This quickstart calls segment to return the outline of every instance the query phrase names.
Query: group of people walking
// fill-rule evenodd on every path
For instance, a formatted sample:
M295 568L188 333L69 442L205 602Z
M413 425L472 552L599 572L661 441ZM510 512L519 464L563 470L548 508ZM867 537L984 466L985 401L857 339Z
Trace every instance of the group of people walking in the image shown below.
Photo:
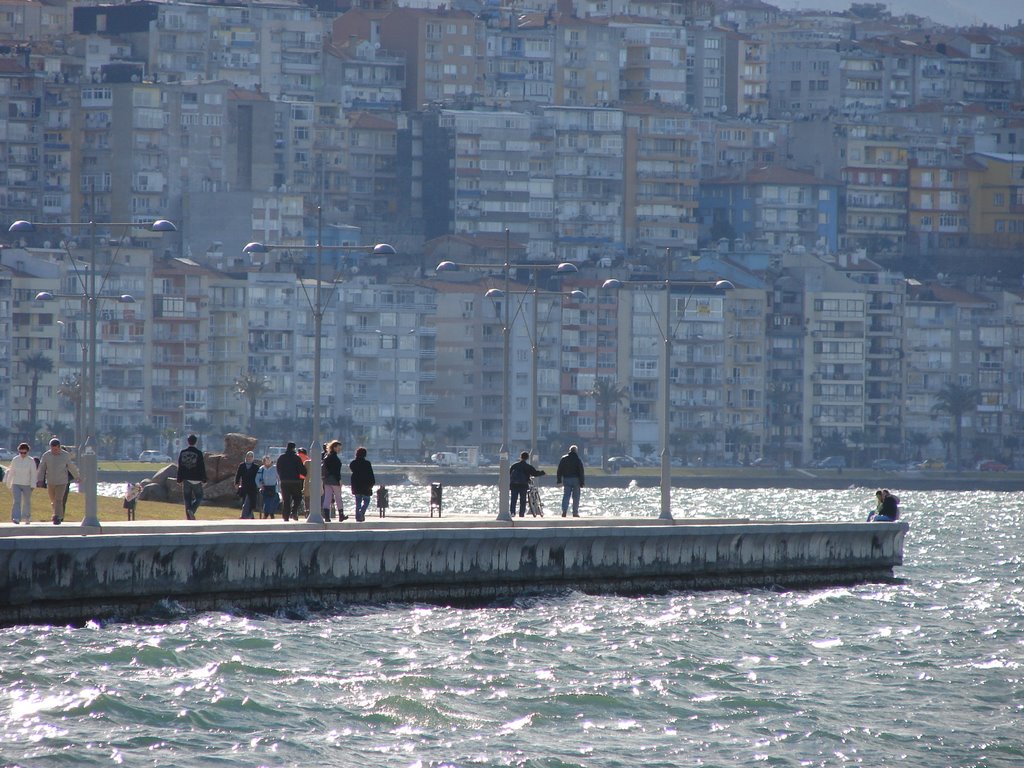
M258 508L262 519L274 519L279 510L283 520L298 520L300 513L308 514L310 508L309 465L311 458L305 448L297 448L294 442L289 442L284 452L274 462L268 454L262 458L262 464L257 464L253 452L249 451L236 470L235 483L242 502L241 519L253 519ZM320 459L321 463L322 494L319 501L325 522L347 520L342 492L343 463L340 454L343 445L337 440L324 444ZM349 484L354 500L354 514L357 522L363 522L372 498L376 480L371 462L367 458L367 448L359 447L349 465L350 479ZM387 493L382 486L378 493L378 506L383 502L386 508Z
M571 505L573 517L579 517L579 509L581 490L585 482L585 470L576 445L571 445L566 453L559 461L556 472L556 485L563 487L561 506L563 518L567 516ZM519 517L524 517L528 506L528 498L533 478L546 475L546 471L538 469L529 463L530 453L525 451L520 454L520 460L510 467L510 506L511 514L516 515L517 503Z
M37 458L30 456L31 446L23 441L18 447L18 453L3 474L3 480L12 493L11 521L16 524L30 524L32 515L31 506L32 489L37 487L46 489L50 506L52 523L57 526L63 522L70 481L80 481L80 472L68 452L62 446L59 439L55 437L49 441L49 450Z

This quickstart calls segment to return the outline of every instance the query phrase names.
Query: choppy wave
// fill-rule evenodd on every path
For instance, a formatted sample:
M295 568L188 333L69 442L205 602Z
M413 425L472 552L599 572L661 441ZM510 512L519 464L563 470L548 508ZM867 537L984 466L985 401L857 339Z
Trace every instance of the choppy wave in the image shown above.
M20 627L0 631L6 652L0 660L0 764L26 766L522 766L526 768L633 766L1014 766L1024 763L1020 725L1024 694L1024 572L1019 538L1024 515L1016 493L904 493L902 507L911 527L900 583L807 591L694 592L634 598L589 596L572 592L467 609L420 605L360 605L325 613L314 608L266 617L231 612L186 614L164 605L145 623L113 623L82 628ZM842 491L677 491L676 514L738 515L763 519L860 519L871 499L867 488ZM588 509L625 514L655 514L658 490L585 491ZM480 511L494 500L490 488L448 489L445 504Z

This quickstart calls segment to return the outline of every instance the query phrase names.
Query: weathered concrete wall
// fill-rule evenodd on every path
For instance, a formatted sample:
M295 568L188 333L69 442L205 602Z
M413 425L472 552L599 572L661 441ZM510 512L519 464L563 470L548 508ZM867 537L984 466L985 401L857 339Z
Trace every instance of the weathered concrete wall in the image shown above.
M634 592L662 589L842 584L891 578L893 566L902 564L906 523L746 523L690 524L606 520L579 525L461 525L456 522L348 529L306 527L136 533L59 534L0 537L0 623L78 622L92 618L129 617L144 613L163 598L201 609L228 605L263 610L311 598L326 603L350 600L478 600L558 588Z

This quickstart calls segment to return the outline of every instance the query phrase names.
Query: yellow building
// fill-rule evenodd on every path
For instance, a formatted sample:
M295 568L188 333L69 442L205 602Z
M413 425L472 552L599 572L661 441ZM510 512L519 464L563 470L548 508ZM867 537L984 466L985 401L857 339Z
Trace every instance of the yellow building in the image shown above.
M969 174L970 204L970 230L975 244L993 247L1013 247L1024 244L1024 156L1011 153L976 153L969 156L973 162Z

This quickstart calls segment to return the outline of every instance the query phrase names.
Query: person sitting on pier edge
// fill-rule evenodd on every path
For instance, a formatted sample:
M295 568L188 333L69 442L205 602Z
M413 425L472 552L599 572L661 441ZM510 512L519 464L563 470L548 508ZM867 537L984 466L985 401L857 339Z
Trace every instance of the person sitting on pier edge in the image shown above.
M876 509L868 515L867 522L891 522L896 521L899 517L899 509L898 511L899 498L891 493L888 489L881 489L876 492Z
M578 449L577 445L571 445L568 452L560 459L556 473L556 485L563 485L562 516L566 518L571 497L572 503L572 513L574 517L579 517L579 511L580 489L585 485L584 466L578 454Z
M524 517L527 504L527 495L530 481L532 477L542 476L547 473L543 470L538 470L529 463L530 453L524 450L520 455L520 460L510 467L510 513L515 514L517 498L519 502L519 517Z

